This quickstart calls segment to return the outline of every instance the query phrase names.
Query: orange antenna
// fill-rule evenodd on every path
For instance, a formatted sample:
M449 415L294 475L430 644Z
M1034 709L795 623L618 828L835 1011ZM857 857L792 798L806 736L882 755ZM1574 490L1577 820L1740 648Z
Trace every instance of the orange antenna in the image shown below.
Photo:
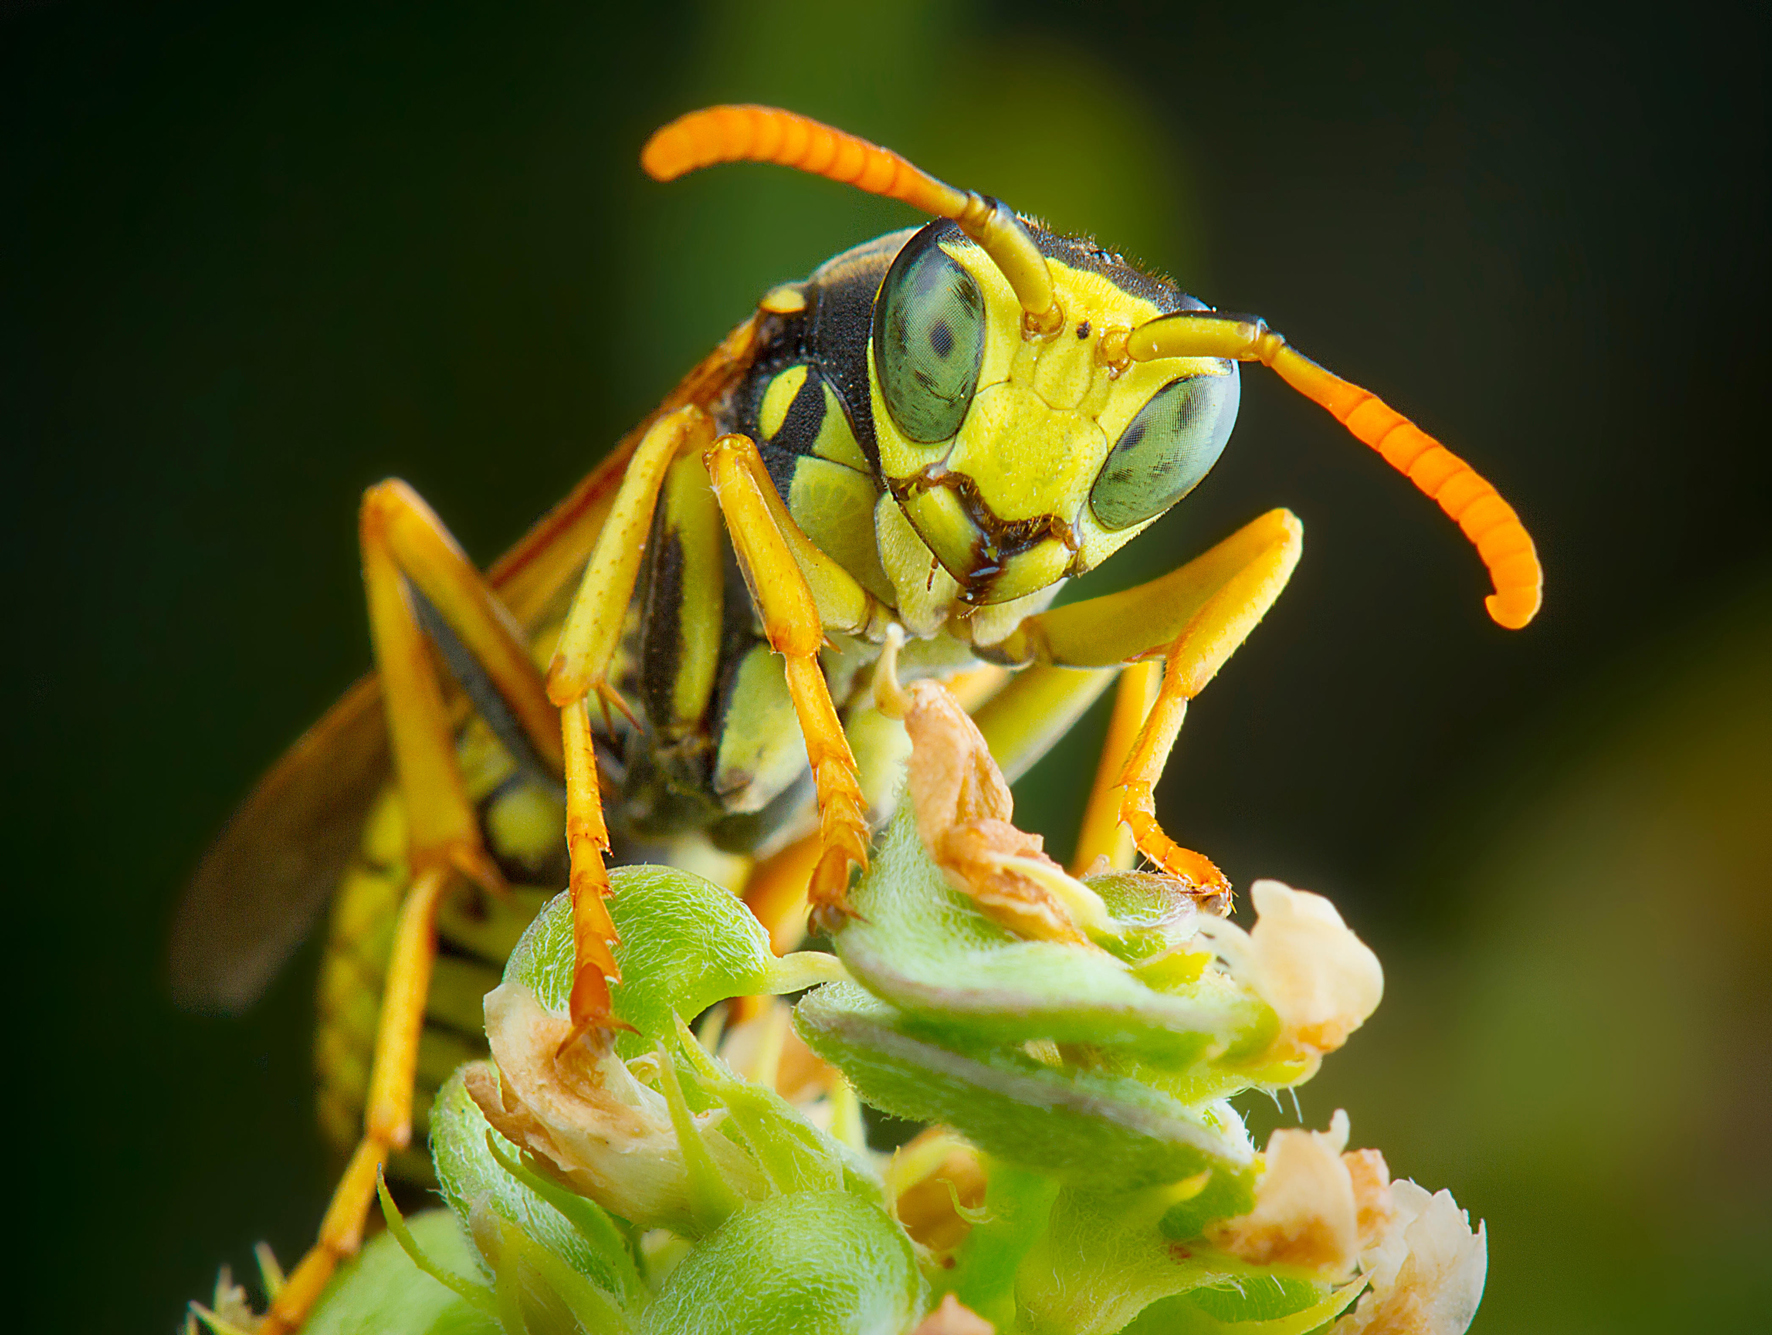
M1375 450L1457 523L1487 567L1495 590L1484 602L1492 619L1508 629L1519 629L1532 621L1542 602L1542 570L1531 538L1511 506L1468 464L1369 391L1344 380L1306 358L1257 317L1195 311L1157 317L1131 332L1125 353L1140 362L1163 357L1212 357L1261 362L1276 371L1292 388L1327 410L1358 439Z
M894 152L796 113L758 105L721 105L688 113L655 132L641 151L641 166L654 178L665 182L711 164L738 161L770 162L853 186L871 194L896 199L934 216L951 219L986 252L1012 286L1032 331L1049 336L1064 325L1045 261L1021 220L997 199L949 186Z

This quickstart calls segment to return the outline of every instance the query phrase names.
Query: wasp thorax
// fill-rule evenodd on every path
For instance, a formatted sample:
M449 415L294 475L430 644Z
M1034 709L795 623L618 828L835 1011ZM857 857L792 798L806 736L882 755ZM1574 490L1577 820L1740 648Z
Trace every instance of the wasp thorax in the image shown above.
M874 372L874 418L882 471L907 521L969 603L996 604L1028 596L1094 566L1197 484L1219 455L1234 419L1238 393L1234 362L1173 358L1147 365L1120 355L1128 330L1192 300L1083 244L1040 234L1063 324L1056 334L1029 331L1014 290L985 253L950 223L934 223L915 234L898 253L876 297L870 353Z

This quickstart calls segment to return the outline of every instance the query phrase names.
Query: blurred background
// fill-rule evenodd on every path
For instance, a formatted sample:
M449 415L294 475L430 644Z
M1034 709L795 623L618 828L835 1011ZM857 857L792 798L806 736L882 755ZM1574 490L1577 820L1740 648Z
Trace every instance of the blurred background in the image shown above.
M1387 397L1485 470L1535 532L1548 574L1546 611L1521 635L1488 623L1477 561L1438 512L1319 411L1252 371L1233 447L1195 496L1090 581L1098 591L1164 571L1270 505L1291 505L1307 524L1306 560L1276 610L1195 707L1160 798L1168 828L1246 882L1267 874L1330 894L1387 965L1386 1004L1301 1097L1312 1126L1347 1106L1356 1139L1488 1221L1491 1269L1478 1332L1744 1330L1765 1307L1772 1182L1772 522L1768 522L1766 58L1763 6L1102 3L650 3L643 6L63 3L5 5L0 31L0 395L10 638L7 897L24 1180L12 1174L28 1248L13 1285L42 1328L163 1330L259 1237L292 1259L309 1241L329 1184L310 1108L311 948L244 1021L181 1015L166 1000L163 939L182 881L254 777L369 663L354 536L359 491L389 473L410 479L481 562L492 559L774 283L869 235L914 221L909 211L771 168L729 168L661 188L637 170L644 135L680 111L715 100L776 101L886 142L936 172L1138 256L1211 304L1261 313L1314 357ZM1098 718L1021 786L1025 823L1069 843Z

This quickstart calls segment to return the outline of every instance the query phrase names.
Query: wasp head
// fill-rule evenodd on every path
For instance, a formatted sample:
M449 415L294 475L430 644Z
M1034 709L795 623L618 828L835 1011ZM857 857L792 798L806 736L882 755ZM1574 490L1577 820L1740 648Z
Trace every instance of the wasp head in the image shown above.
M1061 320L1054 331L1037 329L998 266L953 223L940 219L917 232L898 253L877 294L869 352L875 428L884 478L913 529L974 604L1018 599L1099 564L1197 485L1221 453L1234 421L1240 393L1236 362L1207 358L1136 362L1125 353L1128 332L1160 315L1204 306L1089 243L1029 228L1046 262Z

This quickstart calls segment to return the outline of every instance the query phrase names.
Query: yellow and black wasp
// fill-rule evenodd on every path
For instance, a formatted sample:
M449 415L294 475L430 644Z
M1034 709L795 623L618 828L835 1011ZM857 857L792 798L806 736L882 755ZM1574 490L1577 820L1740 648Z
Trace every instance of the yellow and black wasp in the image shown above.
M1541 569L1516 513L1470 467L1383 403L1304 358L1257 318L1219 313L1088 240L1058 235L990 198L944 185L893 153L794 114L764 107L718 107L686 115L652 137L641 162L659 180L725 160L772 161L912 204L936 220L862 244L763 296L757 309L508 554L482 575L419 497L397 480L372 487L361 506L361 544L377 674L359 683L259 785L201 867L174 933L174 976L190 1002L236 1008L257 994L336 887L317 1046L323 1123L353 1153L313 1249L282 1288L264 1329L296 1328L339 1258L356 1250L378 1170L409 1145L416 1097L478 1048L479 1000L530 915L564 881L574 897L573 1041L606 1041L615 968L606 861L664 860L698 870L742 893L780 938L796 933L807 899L817 920L843 914L848 877L893 798L905 735L870 705L869 674L890 626L910 636L900 670L952 681L1011 777L1043 753L1119 674L1119 693L1076 856L1080 866L1145 858L1210 895L1229 890L1215 865L1163 834L1151 798L1187 706L1270 606L1299 558L1301 526L1286 510L1270 511L1174 572L1125 592L1049 607L1062 583L1091 570L1187 494L1220 457L1238 411L1238 362L1261 361L1383 455L1460 525L1491 571L1493 619L1518 628L1539 608Z

